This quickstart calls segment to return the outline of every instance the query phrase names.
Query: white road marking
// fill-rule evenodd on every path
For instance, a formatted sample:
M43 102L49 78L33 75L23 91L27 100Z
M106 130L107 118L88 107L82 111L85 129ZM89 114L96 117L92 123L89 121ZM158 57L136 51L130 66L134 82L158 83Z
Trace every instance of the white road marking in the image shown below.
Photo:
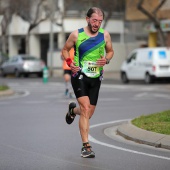
M126 89L130 87L133 87L131 86L118 85L110 84L101 84L101 88L107 88L105 89L110 88L122 89L120 90L125 89Z
M89 134L89 141L93 142L94 143L108 147L119 150L132 153L146 156L157 158L166 160L170 160L170 157L161 156L157 155L151 154L146 153L133 150L128 149L121 147L120 147L113 145L109 144L99 141L98 140L94 138ZM129 121L129 119L125 119L127 120L120 120L108 122L98 124L94 125L91 125L90 128L93 128L104 125L112 124L126 121Z
M48 95L44 96L44 98L49 99L56 99L65 97L64 94L65 93L55 93L57 94Z
M112 101L119 101L121 99L117 98L99 98L98 102L99 101L107 101L105 102Z
M139 93L134 96L133 99L134 100L151 100L155 97L153 95L146 93L148 92L142 92L144 93Z
M148 93L144 92L145 93L140 93L134 96L137 97L143 97L148 95Z
M153 91L158 89L160 87L156 87L154 86L150 87L139 85L141 86L129 85L128 86L122 85L117 85L111 84L113 85L109 84L103 84L102 83L101 88L107 89L111 88L109 89L125 90L140 91Z
M28 104L41 104L48 103L48 101L26 101L21 103Z
M16 94L18 93L22 91L17 91L15 92L17 93L11 96L5 96L3 99L2 97L3 100L7 100L17 98L27 97L26 96L30 95L30 92L26 90L23 90L22 93L24 94ZM14 89L14 91L15 91L15 90ZM1 97L0 99L1 100Z
M21 91L24 93L20 95L16 95L18 94L8 97L8 99L18 98L25 97L31 94L30 93L30 92L26 90L23 90L25 91Z
M142 93L139 93L134 96L136 100L137 99L143 99L141 98L146 99L152 99L156 97L159 98L170 99L170 95L164 94L158 93L160 94L157 93L153 94L149 94L146 92Z
M170 99L170 95L162 94L154 94L155 97L166 98L166 99Z

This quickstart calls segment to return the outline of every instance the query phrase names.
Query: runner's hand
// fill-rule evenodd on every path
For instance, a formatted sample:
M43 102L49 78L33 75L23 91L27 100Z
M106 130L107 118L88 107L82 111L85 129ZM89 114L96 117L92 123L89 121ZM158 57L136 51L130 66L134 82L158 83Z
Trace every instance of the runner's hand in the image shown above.
M104 56L100 56L102 57L96 61L96 64L99 66L104 66L106 64L106 60Z
M80 67L79 66L75 66L75 62L72 62L70 65L70 67L73 73L77 73L80 69Z

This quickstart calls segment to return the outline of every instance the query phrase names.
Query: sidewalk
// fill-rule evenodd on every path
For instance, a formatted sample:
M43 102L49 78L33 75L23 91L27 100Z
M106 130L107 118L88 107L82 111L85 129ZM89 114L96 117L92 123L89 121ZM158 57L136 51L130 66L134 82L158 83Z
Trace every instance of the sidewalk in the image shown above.
M130 120L129 122L125 123L122 124L117 127L117 134L125 138L126 139L134 141L141 144L151 145L152 146L161 148L168 149L170 150L170 135L166 135L153 132L152 132L145 130L139 128L131 124Z
M9 89L10 90L0 91L0 99L2 97L14 95L15 93L13 90Z

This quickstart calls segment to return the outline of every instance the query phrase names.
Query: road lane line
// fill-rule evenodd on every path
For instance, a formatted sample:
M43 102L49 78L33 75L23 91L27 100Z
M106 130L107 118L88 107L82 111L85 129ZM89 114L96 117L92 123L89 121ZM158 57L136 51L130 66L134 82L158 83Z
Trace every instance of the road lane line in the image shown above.
M113 145L102 142L96 139L89 134L89 141L93 142L94 143L108 147L119 150L128 152L141 155L152 157L166 160L170 160L170 157L161 156L157 155L151 154L146 153L133 150L128 149L121 147L120 147ZM90 128L93 128L105 125L118 123L126 121L128 121L131 119L126 119L124 120L119 120L108 122L98 124L92 125L91 124Z
M141 93L139 93L134 96L136 97L145 97L149 94L145 92Z
M156 97L165 98L166 99L170 99L170 95L164 94L157 94L157 93L153 95Z

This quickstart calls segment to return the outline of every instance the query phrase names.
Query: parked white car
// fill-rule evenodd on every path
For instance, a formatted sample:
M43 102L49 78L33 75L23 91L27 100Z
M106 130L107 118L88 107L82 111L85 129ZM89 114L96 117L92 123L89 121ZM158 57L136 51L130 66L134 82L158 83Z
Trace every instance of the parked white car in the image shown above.
M133 50L129 55L126 61L124 61L121 67L121 78L123 83L127 83L131 80L144 80L146 84L147 83L151 83L154 82L155 79L160 78L170 78L170 49L168 48L163 47L160 47L156 48L141 48Z
M2 76L4 77L9 74L13 74L17 77L21 77L19 76L24 75L26 77L30 74L36 74L40 77L41 77L43 73L43 69L45 66L44 62L40 59L36 57L28 55L20 55L20 54L13 57L12 57L1 65L0 69L1 73Z

